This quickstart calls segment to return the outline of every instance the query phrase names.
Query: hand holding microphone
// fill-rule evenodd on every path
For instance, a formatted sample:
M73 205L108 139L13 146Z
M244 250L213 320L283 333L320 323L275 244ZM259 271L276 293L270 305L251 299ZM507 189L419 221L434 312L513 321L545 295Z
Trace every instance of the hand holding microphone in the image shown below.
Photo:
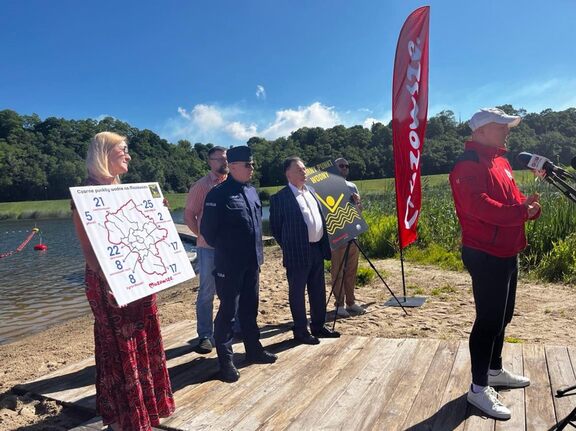
M517 155L517 160L529 169L534 171L539 177L539 173L544 172L544 177L556 175L563 179L569 178L576 181L576 177L561 167L555 165L548 159L542 156L526 152L522 152ZM576 165L576 158L572 160Z

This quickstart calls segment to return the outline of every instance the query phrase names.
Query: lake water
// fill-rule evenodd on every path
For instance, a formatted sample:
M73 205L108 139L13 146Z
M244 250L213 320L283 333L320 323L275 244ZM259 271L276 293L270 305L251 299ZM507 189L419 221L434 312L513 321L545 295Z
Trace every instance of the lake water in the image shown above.
M84 294L84 258L71 219L54 219L52 220L21 220L0 222L0 253L15 249L24 240L35 225L41 230L42 240L49 248L45 251L35 251L32 247L40 242L37 234L21 253L0 259L0 344L5 344L27 335L44 330L49 326L89 313L90 309ZM182 223L182 211L177 211L172 214L175 223ZM189 244L184 244L189 252L194 248Z
M50 326L91 312L84 294L84 258L71 219L54 219L52 220L21 220L0 222L0 253L15 249L27 236L36 225L41 230L42 240L49 248L45 251L36 251L32 248L40 241L37 234L24 250L11 256L0 259L0 344L5 344L26 336L43 330ZM173 211L172 216L175 223L183 223L183 211ZM269 217L268 208L264 207L263 214L265 221ZM191 252L195 248L190 244L184 243L186 249Z

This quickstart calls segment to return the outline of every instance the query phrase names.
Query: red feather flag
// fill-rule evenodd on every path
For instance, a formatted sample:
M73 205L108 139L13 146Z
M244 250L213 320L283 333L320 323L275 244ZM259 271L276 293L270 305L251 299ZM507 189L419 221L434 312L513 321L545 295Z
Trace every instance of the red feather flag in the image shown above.
M395 60L393 82L392 120L397 212L399 231L399 241L401 250L417 239L417 225L421 207L421 158L427 120L428 100L428 73L429 5L417 9L408 17L402 28L397 45Z

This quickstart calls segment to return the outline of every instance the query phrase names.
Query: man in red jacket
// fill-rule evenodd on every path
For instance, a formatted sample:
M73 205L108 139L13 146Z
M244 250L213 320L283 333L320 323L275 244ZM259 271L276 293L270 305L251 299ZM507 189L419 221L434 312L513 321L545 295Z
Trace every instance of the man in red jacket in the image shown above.
M476 112L469 122L472 132L472 139L465 143L465 151L456 163L449 177L457 214L462 230L462 260L471 276L476 310L476 318L470 336L469 345L471 358L472 384L467 396L467 401L490 416L500 419L511 418L510 410L499 401L494 387L520 388L530 385L529 379L503 369L501 356L506 325L511 321L514 309L518 270L518 253L526 247L524 225L526 221L538 218L541 210L537 193L527 198L520 192L513 178L511 166L504 156L510 128L518 125L522 119L518 116L509 115L497 108L487 108Z

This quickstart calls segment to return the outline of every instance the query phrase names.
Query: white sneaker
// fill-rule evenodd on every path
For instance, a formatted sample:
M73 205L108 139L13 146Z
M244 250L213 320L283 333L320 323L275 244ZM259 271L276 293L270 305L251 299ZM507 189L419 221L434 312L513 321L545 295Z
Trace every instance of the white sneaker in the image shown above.
M366 313L366 310L358 304L355 303L350 306L346 307L346 309L349 313L354 314L360 315Z
M474 393L470 387L467 396L467 401L471 404L476 407L489 416L499 419L510 419L512 412L498 400L498 394L491 386L487 386L480 392Z
M336 313L338 317L350 317L350 315L347 310L343 307L337 307Z
M488 382L489 386L496 387L518 388L522 388L530 385L530 379L524 376L514 374L509 371L505 369L503 369L498 375L494 376L489 374L488 377Z

